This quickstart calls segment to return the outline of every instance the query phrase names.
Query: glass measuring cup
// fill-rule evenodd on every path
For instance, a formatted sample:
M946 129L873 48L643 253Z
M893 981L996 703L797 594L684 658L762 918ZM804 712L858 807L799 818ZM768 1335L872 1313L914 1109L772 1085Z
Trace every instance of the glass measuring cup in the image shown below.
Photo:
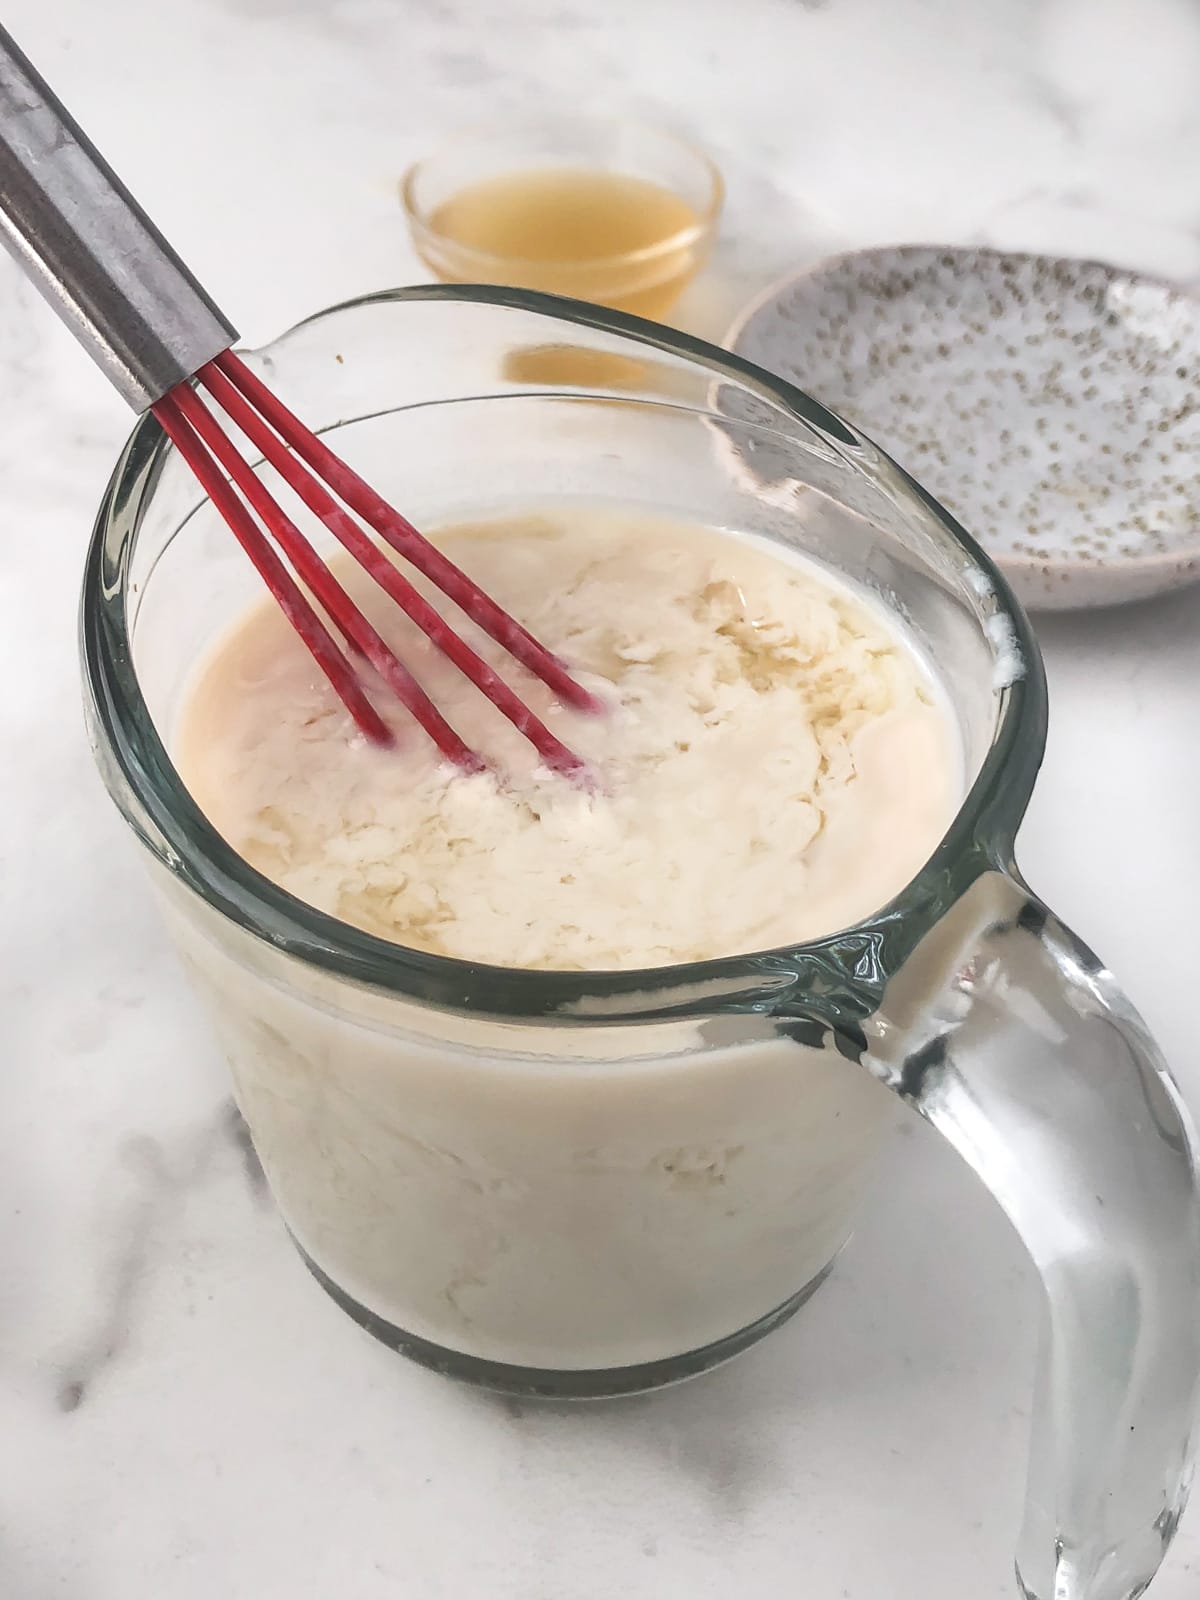
M803 394L719 351L647 323L526 292L445 286L368 297L310 320L253 358L290 404L338 434L338 451L425 523L576 495L744 529L803 549L877 592L904 615L951 685L973 782L934 857L898 897L862 924L795 948L647 972L555 973L481 967L400 949L320 915L258 877L215 835L181 786L164 745L197 655L257 584L152 421L135 429L102 505L84 585L83 646L92 739L110 792L143 843L176 943L210 1007L281 1212L314 1272L351 1315L410 1355L458 1375L522 1392L607 1394L672 1380L724 1359L789 1314L819 1280L846 1233L893 1093L933 1124L973 1167L1016 1226L1042 1276L1048 1309L1019 1572L1025 1593L1048 1600L1129 1600L1155 1572L1185 1499L1200 1352L1200 1237L1190 1126L1151 1039L1100 963L1031 894L1013 864L1013 840L1043 752L1046 699L1036 644L1001 578L954 522L870 444ZM569 351L574 384L513 378L526 348Z

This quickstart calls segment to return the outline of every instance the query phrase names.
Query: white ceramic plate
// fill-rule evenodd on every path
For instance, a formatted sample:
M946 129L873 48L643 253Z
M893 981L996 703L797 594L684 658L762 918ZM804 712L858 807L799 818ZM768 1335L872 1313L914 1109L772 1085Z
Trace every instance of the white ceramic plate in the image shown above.
M1183 288L1097 263L970 249L911 246L871 250L833 258L768 290L739 318L726 341L735 352L792 382L861 428L939 499L992 554L1028 606L1062 610L1139 599L1200 579L1200 302Z

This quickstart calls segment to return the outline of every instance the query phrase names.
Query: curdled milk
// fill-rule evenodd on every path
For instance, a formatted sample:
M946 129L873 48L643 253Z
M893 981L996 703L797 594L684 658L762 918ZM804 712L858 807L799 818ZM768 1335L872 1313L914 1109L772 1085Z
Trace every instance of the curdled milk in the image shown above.
M593 770L586 787L543 772L522 740L347 568L338 569L491 771L471 778L447 768L394 709L395 749L367 745L270 602L239 622L200 670L175 743L177 763L198 802L237 851L285 888L345 922L428 952L509 966L594 970L681 962L777 946L835 930L879 908L922 866L954 814L962 783L958 738L941 693L897 624L880 605L763 543L623 511L571 508L453 529L438 542L573 668L607 705L600 716L560 712L514 668L507 675ZM889 1116L890 1096L837 1054L779 1036L769 1018L691 1016L656 1024L507 1023L442 1011L407 997L359 988L247 933L165 879L175 938L214 1011L245 1115L284 1218L309 1257L363 1309L451 1354L555 1374L638 1367L706 1347L726 1351L818 1277L845 1239Z
M593 509L452 530L438 541L454 559L571 666L608 706L601 716L559 711L544 688L509 663L505 670L527 700L592 767L593 784L570 783L540 767L532 749L355 568L337 569L454 726L493 766L471 777L446 764L378 682L373 697L397 730L398 749L379 749L361 738L276 606L266 599L224 641L197 681L176 746L180 771L205 812L243 858L297 896L346 922L421 950L506 966L588 969L661 965L768 948L832 932L874 911L914 876L957 809L961 765L952 722L923 665L881 609L798 561L782 560L770 547L700 528ZM503 665L502 651L470 630L485 656Z

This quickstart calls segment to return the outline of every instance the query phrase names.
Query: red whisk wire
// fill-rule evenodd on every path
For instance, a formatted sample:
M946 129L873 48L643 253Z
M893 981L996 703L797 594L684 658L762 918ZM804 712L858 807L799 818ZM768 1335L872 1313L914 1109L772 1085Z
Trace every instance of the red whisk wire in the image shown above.
M269 491L195 392L185 385L173 393L176 406L232 479L237 489L262 521L307 587L346 638L376 669L445 756L468 770L480 770L483 764L436 709L432 701L353 602Z
M255 408L260 394L271 394L254 380L253 405L227 373L223 357L199 370L197 377L215 401L318 518L438 648L534 746L546 764L563 773L577 772L582 764L480 656L450 626L444 617L403 575L308 469L303 459L286 447L296 443L289 434L281 440ZM575 684L545 648L533 641L536 651L554 666L556 676L570 685L576 703L594 704L592 697ZM277 411L316 445L316 439L276 402ZM342 465L323 445L318 453L322 471L327 461ZM476 587L450 563L445 563L467 586ZM418 535L414 536L426 550L434 550ZM486 601L502 617L506 616L494 602Z
M563 664L427 540L296 418L229 349L197 371L196 379L235 426L366 571L444 655L528 739L548 766L563 774L580 775L584 765L396 567L350 513L355 513L562 701L578 709L599 710L597 698L574 681ZM352 653L369 662L446 758L473 772L485 766L443 717L420 684L353 601L190 383L183 383L156 402L153 411L362 732L376 744L392 744L391 730L369 701L356 670L322 620L321 611L338 630ZM272 539L292 567L295 578L271 544Z
M163 396L153 407L156 417L247 554L294 629L301 638L362 731L375 742L385 745L392 743L392 734L364 694L359 679L323 623L230 486L179 406L179 391Z
M318 438L244 364L232 350L226 350L197 375L207 384L210 367L217 368L332 491L503 647L552 689L560 700L579 709L599 710L599 701L571 678L564 665L435 547Z

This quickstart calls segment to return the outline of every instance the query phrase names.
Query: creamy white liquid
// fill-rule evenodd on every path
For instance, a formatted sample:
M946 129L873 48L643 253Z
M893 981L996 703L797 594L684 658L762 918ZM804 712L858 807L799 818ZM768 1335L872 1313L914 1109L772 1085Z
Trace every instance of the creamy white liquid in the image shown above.
M495 769L470 777L446 764L378 682L373 697L397 727L398 749L382 750L361 739L297 638L269 599L228 637L198 682L176 747L181 771L202 807L239 854L296 895L343 920L411 946L499 965L594 969L655 965L764 949L838 930L882 906L923 865L955 811L962 769L951 720L923 665L879 608L769 547L699 528L591 509L443 534L445 550L572 667L608 706L600 716L561 711L540 684L507 664L508 678L594 771L594 786L572 784L540 767L532 749L355 568L339 570L450 721ZM504 666L503 652L470 630L482 653Z
M229 633L199 677L175 745L181 772L218 829L259 870L341 919L430 951L509 965L603 969L760 949L835 930L891 899L934 849L960 798L961 762L951 715L918 656L882 608L761 544L623 513L572 510L447 535L446 550L602 693L610 709L598 718L558 712L515 670L508 673L598 775L590 792L546 774L494 710L456 682L364 587L358 592L462 733L490 758L499 777L450 773L396 712L397 749L368 747L269 603ZM436 1345L496 1362L558 1370L631 1366L710 1346L766 1317L819 1274L845 1240L887 1119L889 1096L834 1050L800 1046L755 1015L618 1027L496 1024L352 986L243 933L166 879L170 918L189 967L209 997L247 1119L285 1220L310 1256L360 1305Z

